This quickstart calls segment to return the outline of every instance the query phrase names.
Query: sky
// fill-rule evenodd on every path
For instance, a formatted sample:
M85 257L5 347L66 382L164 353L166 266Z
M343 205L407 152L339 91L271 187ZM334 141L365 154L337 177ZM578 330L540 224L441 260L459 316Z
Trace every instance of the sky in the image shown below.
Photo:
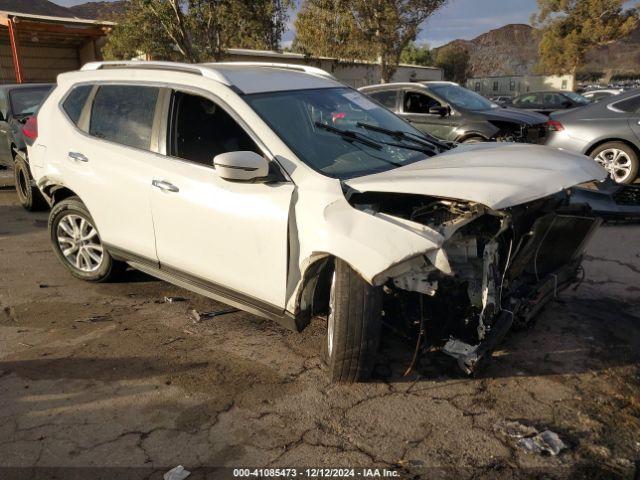
M537 11L536 0L451 0L448 4L426 21L418 38L418 43L426 43L431 47L437 47L455 39L471 39L489 30L511 23L529 23L531 14ZM54 0L55 3L65 6L71 6L86 2L88 0ZM295 34L291 27L283 37L283 45L288 46ZM293 17L290 22L292 28L293 22ZM299 5L303 0L298 0Z

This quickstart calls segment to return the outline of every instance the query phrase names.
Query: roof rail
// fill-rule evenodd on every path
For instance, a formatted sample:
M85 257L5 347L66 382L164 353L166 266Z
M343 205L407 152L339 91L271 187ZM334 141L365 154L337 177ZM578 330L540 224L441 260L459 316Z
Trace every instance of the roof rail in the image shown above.
M322 69L315 67L305 65L270 62L237 62L225 62L205 63L201 65L213 68L217 66L247 66L267 68L272 68L292 70L299 71L325 78L338 81L332 74Z
M114 61L92 62L86 64L80 69L83 71L94 71L106 69L124 69L128 68L143 69L153 69L179 72L196 74L206 78L209 78L230 86L231 84L227 78L219 72L205 66L197 64L189 64L173 62L155 61L143 61L134 60L130 61Z

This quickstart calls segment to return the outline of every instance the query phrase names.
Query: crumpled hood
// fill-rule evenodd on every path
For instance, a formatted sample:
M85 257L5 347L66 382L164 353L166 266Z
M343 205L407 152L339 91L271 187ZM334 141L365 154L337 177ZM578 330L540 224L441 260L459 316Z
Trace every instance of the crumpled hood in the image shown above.
M575 185L594 180L603 180L607 173L594 161L588 157L542 146L512 143L482 143L478 144L463 145L431 158L388 171L347 180L346 184L358 191L364 192L369 191L417 194L476 202L497 210L521 204L548 196Z

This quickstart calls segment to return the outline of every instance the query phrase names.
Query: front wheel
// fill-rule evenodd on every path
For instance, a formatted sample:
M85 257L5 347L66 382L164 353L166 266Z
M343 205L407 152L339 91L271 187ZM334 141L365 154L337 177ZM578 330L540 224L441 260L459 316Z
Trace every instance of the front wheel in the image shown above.
M365 380L369 377L377 355L381 328L382 298L380 289L370 285L344 261L337 259L331 283L326 341L324 347L329 379L333 382L351 383Z
M111 280L125 269L125 265L115 261L111 256L102 243L94 221L83 203L76 197L70 197L55 205L50 213L49 222L49 230L51 242L55 253L63 264L74 276L83 280L95 282L102 282Z
M591 153L591 157L609 172L612 179L621 184L630 184L634 182L638 174L639 163L638 156L633 148L626 144L621 142L608 142L598 147Z

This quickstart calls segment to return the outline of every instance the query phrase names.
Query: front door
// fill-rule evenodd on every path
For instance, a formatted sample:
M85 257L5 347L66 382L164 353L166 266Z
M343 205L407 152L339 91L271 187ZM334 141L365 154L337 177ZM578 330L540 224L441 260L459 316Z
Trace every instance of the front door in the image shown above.
M454 125L453 127L450 113L444 110L447 107L437 99L426 93L415 91L406 91L403 96L402 109L402 115L405 119L413 124L416 128L437 138L445 140L452 140ZM441 113L437 112L438 109L443 109Z
M11 134L11 127L7 121L8 119L8 100L6 92L4 90L0 90L0 165L12 166L13 161L10 138Z
M260 305L266 304L281 311L285 308L288 244L288 223L291 200L294 187L292 183L254 183L232 182L220 178L213 167L213 156L230 151L253 151L264 154L238 123L221 107L208 98L181 92L173 92L168 123L167 157L159 163L151 198L158 257L162 268L189 281L200 284L208 290L221 292L225 296Z

